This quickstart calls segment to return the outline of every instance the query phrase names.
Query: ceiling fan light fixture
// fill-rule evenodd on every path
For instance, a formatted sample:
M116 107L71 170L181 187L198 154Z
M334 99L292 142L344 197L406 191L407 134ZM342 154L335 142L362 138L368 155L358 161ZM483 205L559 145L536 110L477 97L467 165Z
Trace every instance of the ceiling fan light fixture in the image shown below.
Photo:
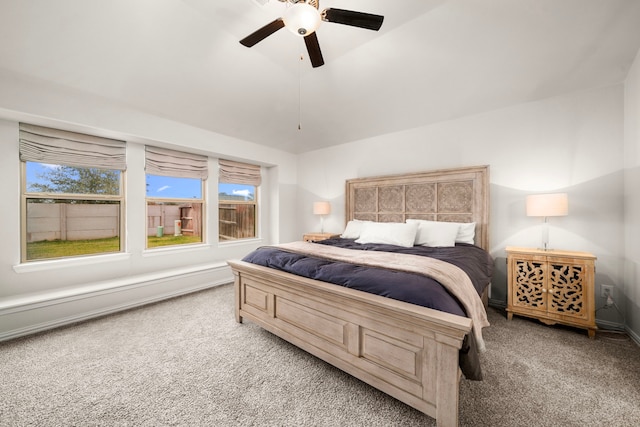
M284 24L290 31L299 36L306 36L316 31L322 21L321 16L317 8L307 3L300 2L293 5L287 9L283 17Z
M322 21L378 31L383 23L384 16L349 10L328 8L319 13L319 0L277 0L288 5L283 15L267 24L240 40L240 44L250 48L286 26L293 34L302 37L308 53L311 64L314 68L322 66L324 62L316 31ZM268 0L253 0L257 1L270 1Z

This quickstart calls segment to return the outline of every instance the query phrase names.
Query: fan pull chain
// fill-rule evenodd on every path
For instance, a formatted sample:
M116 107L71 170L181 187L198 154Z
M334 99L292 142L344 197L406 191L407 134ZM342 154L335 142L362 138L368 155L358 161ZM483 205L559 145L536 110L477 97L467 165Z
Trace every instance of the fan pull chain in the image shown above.
M299 107L298 105L299 112L298 110L299 117L298 130L301 130L301 68L303 59L303 55L300 55L299 72L299 85L298 89L299 93Z

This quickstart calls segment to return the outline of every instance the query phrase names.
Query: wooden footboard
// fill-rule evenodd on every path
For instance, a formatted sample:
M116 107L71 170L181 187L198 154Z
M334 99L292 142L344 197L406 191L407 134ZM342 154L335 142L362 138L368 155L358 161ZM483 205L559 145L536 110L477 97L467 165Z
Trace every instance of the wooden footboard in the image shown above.
M239 323L245 318L325 361L399 400L436 419L438 426L457 426L460 371L458 363L458 353L465 335L471 330L472 323L470 319L338 286L301 277L240 261L229 261L235 277L235 302L236 318Z

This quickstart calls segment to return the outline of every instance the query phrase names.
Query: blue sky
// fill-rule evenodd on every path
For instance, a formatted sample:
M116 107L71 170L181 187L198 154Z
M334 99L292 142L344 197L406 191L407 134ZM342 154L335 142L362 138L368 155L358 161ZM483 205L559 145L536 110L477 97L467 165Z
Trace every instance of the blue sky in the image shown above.
M186 178L179 178L160 176L146 174L147 192L147 197L170 198L202 198L202 188L200 179Z
M148 189L147 196L151 197L174 198L201 198L201 187L199 179L177 178L151 175L147 174L147 179ZM220 183L217 191L231 195L249 197L253 198L255 187L245 185Z
M37 175L44 173L52 168L57 167L54 165L46 165L41 163L31 162L26 162L26 173L27 185L37 183L41 183L45 181L37 178Z
M229 195L239 196L243 196L247 199L251 200L255 199L255 187L253 186L237 184L219 183L219 193L225 193Z
M202 198L202 191L201 180L188 178L178 178L161 176L146 174L147 190L146 196L160 198ZM219 184L219 191L230 195L253 196L255 191L255 187L246 185L234 184L224 184ZM49 165L33 162L27 162L27 184L42 182L37 176L44 173L56 165Z

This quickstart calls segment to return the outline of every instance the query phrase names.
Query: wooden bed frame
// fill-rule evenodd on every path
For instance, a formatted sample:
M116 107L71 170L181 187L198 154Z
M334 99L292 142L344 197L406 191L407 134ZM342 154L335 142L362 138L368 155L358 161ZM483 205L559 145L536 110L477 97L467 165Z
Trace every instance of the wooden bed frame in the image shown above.
M267 330L397 399L436 419L438 426L458 426L460 372L458 354L465 335L471 331L472 321L467 318L290 274L241 261L229 261L235 280L235 312L238 323L248 319ZM461 222L476 222L476 244L488 250L489 222L489 166L478 166L421 173L349 180L346 184L346 220L356 219L386 222L403 222L408 218Z

